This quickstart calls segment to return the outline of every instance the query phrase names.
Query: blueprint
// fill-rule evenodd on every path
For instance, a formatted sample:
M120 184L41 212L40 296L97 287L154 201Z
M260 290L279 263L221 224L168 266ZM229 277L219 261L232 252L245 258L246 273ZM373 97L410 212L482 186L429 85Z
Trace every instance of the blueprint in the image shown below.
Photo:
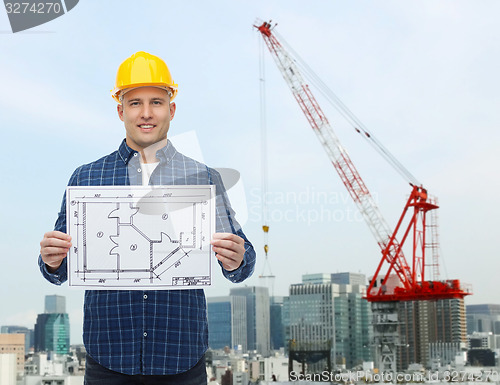
M199 288L211 284L211 262L213 258L210 241L215 229L215 186L205 185L178 186L68 186L66 198L67 229L73 245L68 254L68 286L92 289L176 289Z

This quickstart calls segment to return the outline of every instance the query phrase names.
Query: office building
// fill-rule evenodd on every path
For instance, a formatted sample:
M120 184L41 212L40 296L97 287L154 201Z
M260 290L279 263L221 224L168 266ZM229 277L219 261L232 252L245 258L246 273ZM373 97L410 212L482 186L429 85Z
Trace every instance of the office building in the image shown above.
M500 335L500 305L496 304L479 304L475 305L470 305L466 306L467 334L472 334L476 332L483 333L491 333L495 335Z
M45 296L45 313L66 313L66 306L65 298L64 296L56 295L49 295Z
M37 315L37 318L34 331L34 347L36 352L53 352L57 354L68 354L70 345L70 334L69 317L65 310L65 297L53 295L54 296L46 296L45 301L45 313Z
M363 296L366 292L366 286L357 284L340 284L332 283L332 276L328 274L315 274L313 275L303 275L303 283L290 285L290 293L284 313L286 314L286 339L293 340L296 346L309 347L306 349L322 351L330 348L330 360L338 367L350 368L372 359L371 346L372 335L370 326L371 316L370 306ZM317 365L317 369L321 371L325 366L324 362ZM345 282L351 282L348 278ZM311 352L311 356L315 353Z
M0 355L5 354L7 355L12 354L16 354L16 364L17 370L20 374L24 371L25 353L25 334L0 334ZM11 366L11 359L5 361L5 365Z
M5 325L7 326L2 326L0 329L0 333L7 334L24 334L25 336L25 351L27 354L30 350L30 349L34 347L34 330L32 329L28 329L27 327L15 325Z
M239 287L230 289L230 296L240 296L246 298L247 330L247 349L251 351L256 351L264 356L268 356L271 352L270 345L270 301L268 287L257 287Z
M65 313L53 313L49 314L45 313L43 314L39 314L35 325L35 352L53 352L57 354L68 354L70 345L70 335L69 316Z
M11 353L0 353L0 385L17 385L17 375L18 371L17 366L17 354Z
M226 347L246 351L247 349L247 338L246 297L240 296L225 296L221 297L212 297L207 298L207 310L209 334L209 347L212 349L222 349Z
M468 349L489 349L491 350L496 349L496 341L493 334L489 332L475 332L467 336L468 344Z
M283 317L283 306L284 298L280 296L274 296L270 298L270 327L271 349L274 350L278 350L285 347L285 339Z
M456 352L446 353L450 356L459 355L462 350L466 349L467 342L466 335L466 320L464 302L462 298L456 299L444 299L433 301L403 301L398 303L398 315L400 323L400 344L398 354L398 370L404 370L412 363L419 363L427 367L431 365L433 358L431 354L431 346L447 346L447 350L454 348Z

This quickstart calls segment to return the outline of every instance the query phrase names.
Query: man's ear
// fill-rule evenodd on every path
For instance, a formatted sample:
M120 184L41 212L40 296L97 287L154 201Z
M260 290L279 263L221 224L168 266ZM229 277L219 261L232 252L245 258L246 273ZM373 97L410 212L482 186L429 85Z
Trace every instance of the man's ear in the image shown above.
M175 102L171 102L173 103L170 103L170 119L171 121L174 117L176 109L176 105Z
M118 103L117 108L118 115L121 121L124 121L123 114L123 105Z

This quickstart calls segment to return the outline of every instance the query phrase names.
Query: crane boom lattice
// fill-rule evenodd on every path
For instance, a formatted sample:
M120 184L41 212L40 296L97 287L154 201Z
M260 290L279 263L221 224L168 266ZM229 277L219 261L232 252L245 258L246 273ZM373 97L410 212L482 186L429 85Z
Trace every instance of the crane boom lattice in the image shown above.
M273 33L271 23L264 22L254 26L261 34L274 60L297 102L323 147L349 193L364 218L382 251L382 258L367 291L367 299L373 302L447 298L460 298L470 293L462 288L458 280L425 282L425 258L426 244L425 233L427 212L439 207L428 200L427 191L421 186L414 185L414 178L409 181L412 191L394 232L388 225L369 191L345 149L340 142L328 120L303 77L299 68L294 59ZM413 242L413 264L409 266L403 253L403 245L409 237ZM408 221L407 228L403 226ZM397 276L396 282L392 277Z
M380 247L385 250L391 239L391 231L368 189L364 183L348 154L341 144L329 122L301 74L298 66L271 32L269 23L264 23L258 29L262 33L265 42L292 93L310 124L352 198L363 216ZM393 263L395 272L400 278L402 282L407 282L410 278L410 270L403 256L391 253L386 256L389 263ZM397 241L393 240L391 251L400 249Z

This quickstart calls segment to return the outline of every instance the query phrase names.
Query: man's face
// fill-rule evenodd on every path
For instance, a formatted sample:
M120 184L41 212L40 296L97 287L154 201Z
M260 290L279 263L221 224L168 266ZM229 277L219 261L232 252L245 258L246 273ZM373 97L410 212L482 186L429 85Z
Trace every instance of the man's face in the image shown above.
M170 98L166 90L153 87L141 87L132 90L126 93L123 98L122 105L118 105L117 109L119 117L124 123L126 131L126 141L128 146L134 150L140 151L158 142L166 139L171 119L174 117L176 107L174 103L170 103Z

